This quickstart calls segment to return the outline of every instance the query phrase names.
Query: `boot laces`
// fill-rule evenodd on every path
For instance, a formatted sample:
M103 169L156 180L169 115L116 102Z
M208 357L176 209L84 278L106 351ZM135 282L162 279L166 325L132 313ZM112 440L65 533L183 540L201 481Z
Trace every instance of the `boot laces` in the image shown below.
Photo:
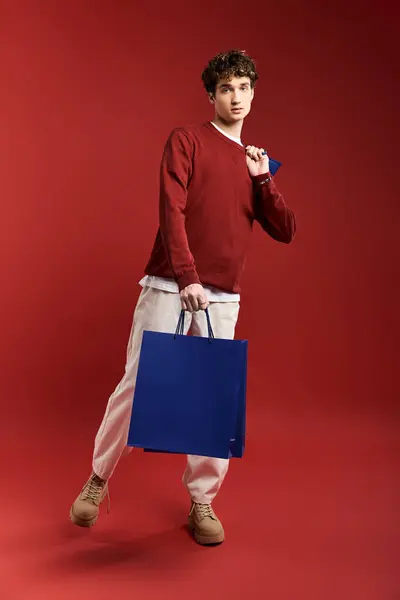
M213 519L215 518L213 510L210 504L195 504L195 509L198 515L201 519L206 518L208 517Z
M99 504L102 492L106 483L107 482L101 479L96 475L93 475L89 480L85 486L82 492L82 500L91 500L94 504L98 506Z

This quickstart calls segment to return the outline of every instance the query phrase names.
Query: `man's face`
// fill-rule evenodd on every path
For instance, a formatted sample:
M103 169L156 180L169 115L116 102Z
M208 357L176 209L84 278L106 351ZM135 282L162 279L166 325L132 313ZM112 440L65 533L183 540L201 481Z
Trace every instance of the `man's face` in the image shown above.
M211 102L215 105L215 109L218 116L223 120L230 123L242 120L250 113L251 105L254 95L254 90L251 86L250 78L246 77L241 77L228 80L220 80L216 87L215 97L210 98Z

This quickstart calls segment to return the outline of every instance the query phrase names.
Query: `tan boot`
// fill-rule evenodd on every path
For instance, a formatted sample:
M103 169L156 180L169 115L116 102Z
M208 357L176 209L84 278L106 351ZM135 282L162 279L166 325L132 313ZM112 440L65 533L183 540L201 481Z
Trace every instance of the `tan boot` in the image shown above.
M71 521L75 524L82 527L92 527L95 523L98 517L99 511L99 507L104 498L108 493L108 486L107 482L99 477L93 472L77 498L71 508L70 513Z
M221 523L215 514L210 504L199 504L193 502L189 515L189 527L197 542L202 545L210 545L221 544L224 540L224 531Z

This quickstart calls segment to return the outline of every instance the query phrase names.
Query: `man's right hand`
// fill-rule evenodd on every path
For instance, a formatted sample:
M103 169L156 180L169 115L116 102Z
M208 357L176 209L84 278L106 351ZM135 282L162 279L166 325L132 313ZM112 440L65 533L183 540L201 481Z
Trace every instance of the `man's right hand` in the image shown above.
M190 312L196 312L200 310L205 310L209 307L209 302L206 296L205 291L202 285L198 284L191 284L182 290L180 293L182 308Z

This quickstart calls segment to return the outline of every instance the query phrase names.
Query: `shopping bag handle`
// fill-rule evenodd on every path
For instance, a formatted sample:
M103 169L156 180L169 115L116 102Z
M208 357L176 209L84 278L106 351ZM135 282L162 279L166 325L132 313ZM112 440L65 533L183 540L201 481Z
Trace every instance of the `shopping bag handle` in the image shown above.
M176 329L174 338L177 339L175 338L179 335L183 335L184 333L184 327L185 311L182 309L179 317L178 324Z
M208 332L209 336L209 340L214 339L215 336L214 335L213 330L211 324L208 308L205 311L207 322Z
M174 338L175 340L178 335L184 335L184 328L185 312L182 308L179 318L177 327L175 333ZM215 337L212 328L208 309L206 309L205 312L207 321L208 335L209 341Z

